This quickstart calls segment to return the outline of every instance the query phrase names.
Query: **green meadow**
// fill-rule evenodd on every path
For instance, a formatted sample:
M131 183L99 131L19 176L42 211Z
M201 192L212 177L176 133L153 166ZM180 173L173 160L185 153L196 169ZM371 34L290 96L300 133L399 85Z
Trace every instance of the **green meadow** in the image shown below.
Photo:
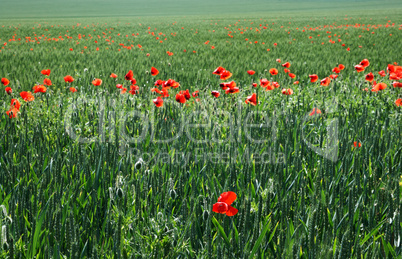
M137 1L49 1L3 1L0 5L0 258L401 258L402 112L402 54L400 50L402 31L402 2L394 0L376 1L210 1Z

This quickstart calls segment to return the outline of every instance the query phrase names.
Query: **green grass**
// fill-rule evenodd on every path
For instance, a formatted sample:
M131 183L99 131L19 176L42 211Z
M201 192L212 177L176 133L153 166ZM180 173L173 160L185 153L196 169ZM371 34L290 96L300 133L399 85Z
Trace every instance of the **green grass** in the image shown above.
M399 1L369 2L344 2L345 10L330 2L258 2L244 6L233 2L228 8L225 1L204 6L205 1L186 6L179 3L156 2L154 6L138 6L138 11L118 5L60 2L64 7L57 11L55 5L36 10L26 2L18 13L15 4L2 1L0 12L0 78L8 78L13 92L10 96L0 87L0 192L1 258L229 258L398 258L402 253L398 241L401 234L401 143L402 107L397 107L395 101L402 96L401 88L391 86L394 80L378 75L388 65L402 60L400 45L402 17ZM222 192L234 191L238 197L232 205L240 211L232 217L213 212L212 207ZM157 79L166 80L171 78L179 82L180 88L170 89L162 108L156 108L152 100L159 95L150 91ZM223 81L211 73L219 66L228 69L241 92L226 95L219 85ZM35 93L33 102L24 102L19 94L44 81L43 69L51 69L52 86L48 86L46 93ZM341 63L346 68L326 87L310 82L309 75L316 74L321 79L333 74L332 69ZM132 69L139 88L138 94L121 93L115 84L131 85L123 77ZM199 90L199 102L193 97L184 104L175 102L176 93L187 89L191 92ZM387 84L387 89L374 93L364 77L372 71L376 81ZM278 82L281 86L271 91L251 86L262 78ZM7 114L12 97L22 102L18 117L10 119ZM353 67L365 58L371 62L364 72L357 73ZM245 99L253 93L258 93L258 106L246 105ZM297 76L293 80L283 71L285 62L291 62L290 70ZM325 149L335 145L335 153L314 152L314 147ZM314 107L322 110L321 116L308 116ZM295 93L287 97L280 92L284 88L291 88ZM154 77L148 73L153 65L161 72ZM95 77L104 80L101 86L91 85ZM76 80L70 84L62 80L67 74ZM220 98L211 97L212 89L221 92ZM276 67L280 74L273 76L267 71ZM250 69L257 71L252 77L245 72ZM76 93L69 92L70 85L78 89ZM111 73L117 73L118 79L109 78ZM173 138L168 144L156 142ZM362 143L362 147L354 147L354 141ZM190 127L198 123L207 127ZM141 138L136 143L129 138ZM223 9L225 14L215 15Z

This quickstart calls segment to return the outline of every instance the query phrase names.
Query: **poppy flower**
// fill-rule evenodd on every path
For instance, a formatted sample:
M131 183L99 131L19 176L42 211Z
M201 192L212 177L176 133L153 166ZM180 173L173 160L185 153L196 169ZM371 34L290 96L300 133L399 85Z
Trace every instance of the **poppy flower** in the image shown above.
M45 78L44 81L44 85L49 86L53 85L52 84L51 80L49 78Z
M151 75L154 76L158 75L159 73L159 72L155 67L151 67Z
M285 68L284 71L285 73L289 73L291 71L289 69Z
M359 64L360 65L355 65L355 69L359 74L359 72L363 72L364 71L364 67L363 66Z
M193 97L198 97L199 91L198 90L194 92L192 94Z
M355 149L358 145L359 149L361 147L361 143L360 142L356 142L355 140L354 145Z
M45 69L47 70L43 70L42 69L41 74L48 76L50 76L51 70L49 69Z
M230 205L235 201L237 197L236 193L229 191L230 192L225 192L221 194L219 198L217 203L213 204L213 211L217 213L225 214L228 216L233 216L237 214L238 212L238 210Z
M139 86L135 85L132 85L131 84L129 93L133 95L137 94L139 90Z
M97 78L93 80L92 83L94 86L100 86L102 84L102 80L101 79L97 79Z
M383 90L387 88L387 85L384 83L377 83L379 84L375 84L372 89L371 91L376 92L381 91L379 90Z
M162 107L163 105L163 99L161 97L157 97L157 98L152 100L156 107Z
M259 85L256 83L252 83L253 88L254 87L257 87Z
M70 92L75 93L73 92L77 92L77 89L73 87L71 87L69 88Z
M399 106L397 107L402 106L402 99L400 98L395 101L396 106Z
M137 82L138 81L134 78L133 78L130 80L132 85L135 85Z
M372 72L369 73L365 76L365 80L371 82L374 80L374 74L373 76Z
M11 87L6 87L5 90L6 93L10 95L12 94L12 90Z
M336 73L340 73L340 71L341 71L339 67L336 67L332 69L332 72Z
M400 82L393 82L392 84L395 89L397 87L402 88L402 83Z
M119 76L115 75L117 74L111 73L110 77L115 79L116 78Z
M1 83L5 86L6 86L11 82L6 78L1 78Z
M227 70L224 70L220 75L220 79L222 80L226 80L230 78L232 75L232 73Z
M35 100L34 99L34 96L29 92L24 91L20 93L20 95L22 98L23 99L28 102L31 101Z
M364 67L365 68L369 66L370 64L368 60L369 59L363 59L360 63L360 65Z
M232 94L240 92L240 91L238 87L233 87L228 89L224 92L227 94L231 93Z
M71 83L75 80L74 79L72 76L68 75L64 77L64 81L67 83Z
M339 64L338 67L340 70L344 70L345 66L343 64Z
M127 92L127 88L123 87L125 88L122 88L120 94L125 94Z
M318 80L318 76L315 74L311 74L313 75L309 75L311 83L313 83L317 81Z
M252 70L248 70L247 73L250 75L254 75L255 73L256 72Z
M321 110L320 110L317 108L313 108L313 109L309 115L310 116L312 116L316 114L321 114Z
M119 84L118 85L117 83L116 88L121 89L123 88L123 85Z
M47 89L45 86L41 85L36 85L33 87L34 93L39 93L37 92L44 93L45 93Z
M325 78L320 81L320 85L324 86L328 86L330 84L331 80L329 77L327 77Z
M278 88L280 87L280 84L277 82L273 82L272 85L273 87Z
M211 91L211 93L214 97L218 98L220 95L221 94L217 91Z
M289 88L290 89L282 89L282 94L287 95L292 95L293 94L293 90Z
M186 102L186 98L185 98L184 94L177 93L175 98L177 102L181 103L185 103Z
M292 79L296 77L296 75L292 73L289 73L288 76L292 78Z
M16 99L12 99L11 101L11 105L10 110L5 113L10 117L8 118L16 118L20 108L20 102Z
M222 90L228 90L226 89L231 88L236 87L236 83L233 81L230 82L220 83L220 86Z
M297 85L298 83L299 85L299 81L295 81L293 84Z
M281 59L276 59L276 62L281 63Z
M191 97L191 96L188 89L184 91L180 91L179 94L185 95L183 96L187 99L185 100L189 100Z
M130 69L126 75L125 74L125 79L129 81L133 79L133 71L131 70Z
M281 65L284 67L289 68L291 65L289 62L287 62Z
M254 106L258 105L257 104L257 97L256 93L254 93L250 96L247 96L246 100L245 101L246 104L250 104L249 103Z
M214 70L213 73L213 74L218 75L220 75L225 69L222 67L220 66Z
M273 75L277 75L278 74L278 70L275 68L271 68L269 71L270 74Z
M179 83L172 79L170 79L168 80L163 83L163 87L168 87L177 88L181 85Z
M269 86L270 85L270 81L269 81L265 78L261 79L260 78L260 83L261 87L265 88Z
M378 73L381 77L385 77L386 75L385 71L383 70L379 71Z

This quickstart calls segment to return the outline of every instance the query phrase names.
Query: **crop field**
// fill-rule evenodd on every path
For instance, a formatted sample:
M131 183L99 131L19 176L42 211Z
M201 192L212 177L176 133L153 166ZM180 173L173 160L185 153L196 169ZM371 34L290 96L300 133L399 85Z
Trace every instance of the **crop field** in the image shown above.
M402 208L402 2L394 0L380 1L261 1L159 1L83 1L12 1L4 0L0 5L0 258L402 258Z

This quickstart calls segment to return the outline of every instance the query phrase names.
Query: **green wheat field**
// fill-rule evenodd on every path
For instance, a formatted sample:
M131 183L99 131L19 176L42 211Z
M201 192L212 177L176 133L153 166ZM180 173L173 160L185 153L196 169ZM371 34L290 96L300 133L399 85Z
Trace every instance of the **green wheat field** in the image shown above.
M402 258L402 196L402 2L398 0L370 1L233 0L211 1L179 0L119 1L1 0L0 9L0 258L358 258Z

